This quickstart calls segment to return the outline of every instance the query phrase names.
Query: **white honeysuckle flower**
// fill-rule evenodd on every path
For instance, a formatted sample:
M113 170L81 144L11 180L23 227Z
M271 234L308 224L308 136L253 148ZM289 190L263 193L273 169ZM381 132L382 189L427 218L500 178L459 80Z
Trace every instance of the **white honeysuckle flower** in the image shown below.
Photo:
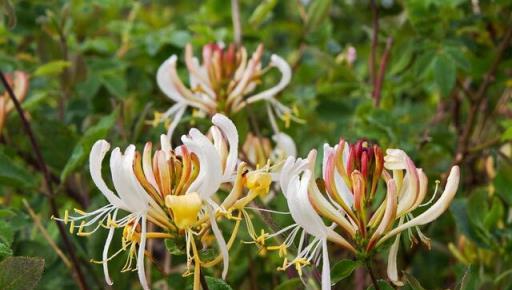
M399 149L388 149L385 157L378 145L373 145L362 139L353 145L341 140L338 144L332 147L325 143L322 164L322 178L315 180L312 176L315 166L316 151L312 150L307 160L289 158L282 168L280 184L288 203L290 213L297 224L284 229L279 233L291 231L284 244L271 248L286 252L281 248L287 248L298 234L297 225L315 239L307 245L303 246L303 234L299 242L299 254L290 264L285 260L285 267L294 264L299 268L318 257L317 252L328 240L369 260L376 252L375 249L381 246L387 239L395 238L388 255L388 276L394 284L401 285L396 262L401 231L407 230L412 235L411 229L415 229L421 241L429 245L429 239L421 233L419 226L432 222L447 210L457 191L460 175L459 168L455 165L451 170L444 191L439 199L424 212L415 217L411 213L419 207L429 206L435 198L435 192L430 202L423 203L427 192L428 179L422 169L416 167L413 162L405 152ZM380 180L383 180L386 190L385 197L376 209L372 207ZM328 258L325 258L323 267L328 269ZM324 279L321 287L331 287ZM325 225L322 218L333 223L329 226ZM308 187L302 186L307 181Z
M163 134L160 139L161 148L153 153L151 141L146 144L142 153L137 152L134 145L129 145L123 154L119 148L115 148L110 155L110 171L114 190L109 188L102 176L102 163L111 145L105 140L99 140L93 145L89 159L92 180L108 201L106 206L88 213L75 209L78 216L70 216L67 211L62 221L70 225L71 233L77 228L79 236L88 236L103 226L109 230L102 254L102 260L96 262L102 264L105 279L109 286L113 284L109 274L108 261L124 251L128 252L128 257L122 271L137 270L140 282L144 289L150 289L144 268L145 247L147 239L185 239L187 262L187 272L194 263L194 290L200 289L199 274L201 267L211 267L223 261L224 265L222 276L226 278L229 262L229 250L236 236L240 222L237 217L235 227L227 243L216 220L224 215L230 220L232 211L243 211L245 206L257 196L268 193L270 182L270 175L262 171L248 172L244 163L238 164L238 132L232 121L223 115L217 114L212 117L211 139L193 127L187 135L182 136L183 145L173 149L167 136ZM210 261L201 261L195 241L212 231L220 252L219 256ZM122 248L113 254L108 253L116 229L123 229ZM221 204L217 204L214 197L221 187L231 190ZM148 232L148 221L157 226L158 232ZM245 187L249 190L247 195L243 195ZM119 211L126 213L120 217Z
M283 269L288 267L294 265L301 274L301 267L309 264L313 261L318 260L321 250L322 268L322 290L330 289L330 264L328 254L327 241L331 241L348 249L354 252L354 248L341 236L333 230L333 226L327 226L315 209L310 200L311 196L311 192L317 190L315 182L313 178L313 173L316 156L316 151L312 150L306 160L289 157L282 168L280 182L281 188L286 198L290 213L296 224L284 229L290 233L281 247L272 247L276 249L288 248L302 228L303 232L300 236L298 252L297 256L289 263L285 262ZM313 236L313 241L306 245L305 238L306 234Z
M163 62L157 72L157 83L163 93L176 103L162 115L164 119L172 119L167 133L170 137L188 106L211 117L216 113L221 113L229 115L237 112L249 105L259 101L267 101L281 119L295 119L292 110L280 103L275 97L279 93L290 83L292 72L287 62L276 54L271 55L270 62L266 67L262 67L263 45L259 45L249 60L247 52L244 46L238 48L233 44L225 48L217 44L208 44L203 47L202 56L202 63L193 55L192 46L188 44L185 50L185 61L189 76L189 88L182 82L177 73L177 56L173 55ZM261 77L271 68L275 68L281 72L281 80L274 86L258 93L253 94L261 81Z

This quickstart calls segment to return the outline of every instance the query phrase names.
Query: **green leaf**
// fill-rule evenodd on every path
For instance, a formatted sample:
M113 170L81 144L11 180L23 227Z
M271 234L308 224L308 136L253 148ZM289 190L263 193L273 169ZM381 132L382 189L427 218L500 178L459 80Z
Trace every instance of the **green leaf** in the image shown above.
M352 272L362 264L358 261L357 261L345 259L336 263L333 267L331 271L331 284L335 284L351 275Z
M0 150L0 184L5 185L22 188L35 188L38 182L38 178L22 167L17 164L3 152Z
M407 282L411 287L414 290L425 290L423 287L416 278L415 278L410 274L404 271L403 273L405 278Z
M35 72L34 71L34 76L50 76L57 75L63 72L64 69L68 68L71 64L69 61L61 60L55 60L57 61L52 61L45 64L37 68Z
M379 287L380 290L394 290L394 287L393 287L385 281L383 280L378 280L377 283ZM374 285L370 285L367 289L368 290L375 290L375 289Z
M9 245L8 244L1 241L0 242L0 260L4 259L5 257L12 256L13 252Z
M300 288L301 285L302 287L302 283L300 279L298 278L294 278L285 281L274 288L274 290L294 290Z
M327 19L331 4L331 0L317 0L312 2L308 8L307 12L307 16L306 27L308 31L313 31L320 27L326 19Z
M74 148L72 153L67 162L61 174L61 180L65 180L69 175L71 173L81 166L82 166L91 149L93 145L97 140L102 139L106 137L110 129L114 126L117 116L117 110L111 114L107 116L102 118L97 124L87 129Z
M249 23L251 26L258 27L261 23L263 21L266 19L277 3L277 0L265 0L260 3L256 8L249 19Z
M117 97L122 98L126 97L127 93L127 84L126 80L122 74L114 73L107 73L102 76L100 80L101 82L111 94Z
M34 289L41 277L44 267L44 259L29 257L9 257L0 263L0 289L19 290L27 290Z
M456 78L456 68L455 63L452 58L451 58L446 54L441 54L435 57L434 64L434 79L440 91L443 96L448 96L453 88L455 84Z
M167 250L171 255L175 255L179 256L180 255L184 255L185 253L183 246L178 245L174 239L166 239L165 241L165 245Z
M231 286L229 285L223 280L216 278L208 276L206 276L205 279L209 289L212 290L232 290Z

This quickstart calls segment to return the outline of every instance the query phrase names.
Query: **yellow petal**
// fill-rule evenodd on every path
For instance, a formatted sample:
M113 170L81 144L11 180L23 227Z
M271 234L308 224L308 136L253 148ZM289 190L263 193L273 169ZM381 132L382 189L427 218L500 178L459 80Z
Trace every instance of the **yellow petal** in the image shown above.
M186 229L193 225L197 219L197 216L202 205L202 201L197 193L193 192L185 195L175 196L177 195L168 195L166 198L166 206L172 210L175 224L180 229Z

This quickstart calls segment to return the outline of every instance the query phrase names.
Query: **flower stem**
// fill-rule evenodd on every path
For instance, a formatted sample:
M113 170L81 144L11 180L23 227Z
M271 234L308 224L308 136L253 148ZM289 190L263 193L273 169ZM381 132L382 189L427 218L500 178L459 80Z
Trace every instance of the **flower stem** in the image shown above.
M366 264L367 269L372 281L375 290L380 290L380 288L377 281L373 271L373 269L371 265L371 261L367 261Z

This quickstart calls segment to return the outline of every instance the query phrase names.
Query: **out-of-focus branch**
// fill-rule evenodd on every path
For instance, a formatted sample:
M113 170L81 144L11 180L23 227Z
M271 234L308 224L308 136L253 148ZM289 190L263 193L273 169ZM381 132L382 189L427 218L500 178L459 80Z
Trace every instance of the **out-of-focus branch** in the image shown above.
M461 164L468 153L468 148L473 130L474 130L479 113L480 107L485 98L487 90L493 81L498 68L504 54L512 38L512 26L510 26L506 32L502 41L498 47L495 58L488 71L484 76L483 80L478 90L470 100L471 105L469 111L465 127L464 127L462 135L459 140L455 158L453 165Z
M375 0L371 0L370 3L372 14L372 34L371 49L369 61L370 79L371 84L375 87L377 78L376 61L378 45L379 21L379 14L378 5Z
M42 171L47 191L45 195L48 199L52 215L58 218L59 214L57 208L54 198L55 196L49 171L44 160L39 146L35 138L35 136L20 104L5 76L3 72L0 71L0 78L2 83L11 99L20 118L25 132L29 139L39 165L39 169ZM88 290L85 278L82 272L72 244L69 239L65 228L62 223L57 223L60 234L67 252L70 257L73 267L76 281L81 290Z
M232 18L233 25L234 41L237 46L240 46L242 41L242 32L240 14L239 4L238 0L231 0L231 4Z
M374 103L375 107L378 107L380 103L382 86L383 81L385 76L387 65L389 61L393 41L393 37L388 37L386 43L386 48L381 60L379 72L378 76L374 84L372 96L373 96Z

